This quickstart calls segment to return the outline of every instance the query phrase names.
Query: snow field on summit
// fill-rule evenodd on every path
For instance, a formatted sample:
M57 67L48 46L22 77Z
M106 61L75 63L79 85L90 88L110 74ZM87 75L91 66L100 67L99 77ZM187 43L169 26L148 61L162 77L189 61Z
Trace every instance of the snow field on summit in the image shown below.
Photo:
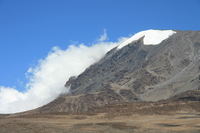
M172 35L176 33L175 31L171 30L144 30L146 31L142 31L134 35L129 39L124 42L117 47L117 49L120 49L125 46L131 43L132 42L137 40L143 37L145 38L143 40L145 45L155 45L159 44L164 40L168 38Z

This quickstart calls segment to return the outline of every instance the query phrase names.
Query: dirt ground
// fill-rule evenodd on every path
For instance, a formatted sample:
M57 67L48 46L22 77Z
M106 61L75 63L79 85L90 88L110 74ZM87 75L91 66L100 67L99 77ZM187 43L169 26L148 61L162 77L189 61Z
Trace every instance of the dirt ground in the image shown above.
M10 117L6 118L7 117L0 117L0 133L59 133L116 133L180 133L200 133L200 113L190 112L179 112L179 113L167 115L139 115L117 116L109 118L107 113L100 113L92 115L82 114L65 114L61 113L61 114L57 113L53 114L38 114L26 115Z
M186 101L170 102L147 102L125 103L111 104L99 107L96 107L88 111L84 112L48 112L44 113L38 112L38 109L20 113L3 115L4 114L0 114L0 133L200 133L200 101Z

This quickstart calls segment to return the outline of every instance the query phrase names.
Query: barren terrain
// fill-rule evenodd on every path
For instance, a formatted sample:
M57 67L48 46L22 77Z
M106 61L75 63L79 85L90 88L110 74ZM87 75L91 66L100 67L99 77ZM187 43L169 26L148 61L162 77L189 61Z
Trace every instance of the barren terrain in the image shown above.
M84 133L82 132L89 133L128 133L168 133L200 133L200 105L198 101L178 101L176 102L161 102L157 103L151 102L126 103L114 104L94 108L89 111L85 112L62 112L40 113L32 113L35 111L26 112L17 114L5 115L0 115L0 132L3 133L39 133L37 132L44 133Z
M177 131L182 132L196 132L196 133L200 132L200 113L194 113L183 112L173 115L147 115L143 116L139 115L125 116L116 117L112 119L105 118L105 114L101 113L93 116L81 115L46 115L38 115L34 116L32 115L24 117L20 117L1 119L0 122L0 128L2 133L23 133L21 132L28 133L39 133L37 132L46 133L55 133L64 132L69 133L86 132L90 133L97 132L107 132L112 133L116 132L120 133L127 132L142 132L146 133L153 132L151 133L161 132L168 133Z

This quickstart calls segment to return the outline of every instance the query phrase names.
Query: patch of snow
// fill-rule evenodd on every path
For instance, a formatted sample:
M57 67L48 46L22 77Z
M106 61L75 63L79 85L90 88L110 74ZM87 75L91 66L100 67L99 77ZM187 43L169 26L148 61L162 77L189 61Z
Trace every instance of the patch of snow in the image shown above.
M125 46L131 43L132 42L137 40L141 38L142 37L144 37L143 41L145 45L155 45L159 44L164 40L168 38L172 35L176 33L175 31L171 30L144 30L146 31L142 31L134 35L130 38L124 42L120 44L117 48L118 49L120 49Z

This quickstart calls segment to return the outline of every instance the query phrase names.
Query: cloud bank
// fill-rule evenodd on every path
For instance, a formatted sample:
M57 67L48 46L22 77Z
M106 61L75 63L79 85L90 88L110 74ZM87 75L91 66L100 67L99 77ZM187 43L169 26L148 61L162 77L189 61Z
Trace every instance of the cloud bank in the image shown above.
M37 66L33 68L29 68L26 75L29 80L27 84L24 92L20 92L13 88L8 87L0 86L0 113L13 113L20 112L36 108L48 103L53 100L62 93L67 93L70 89L64 87L65 82L72 76L77 76L85 70L89 66L99 60L103 55L114 47L120 44L129 38L119 38L117 42L106 42L108 39L106 32L104 29L104 34L100 36L100 37L93 45L89 47L83 44L75 45L71 45L65 50L63 50L58 47L53 47L51 51L48 54L45 59L39 60Z

